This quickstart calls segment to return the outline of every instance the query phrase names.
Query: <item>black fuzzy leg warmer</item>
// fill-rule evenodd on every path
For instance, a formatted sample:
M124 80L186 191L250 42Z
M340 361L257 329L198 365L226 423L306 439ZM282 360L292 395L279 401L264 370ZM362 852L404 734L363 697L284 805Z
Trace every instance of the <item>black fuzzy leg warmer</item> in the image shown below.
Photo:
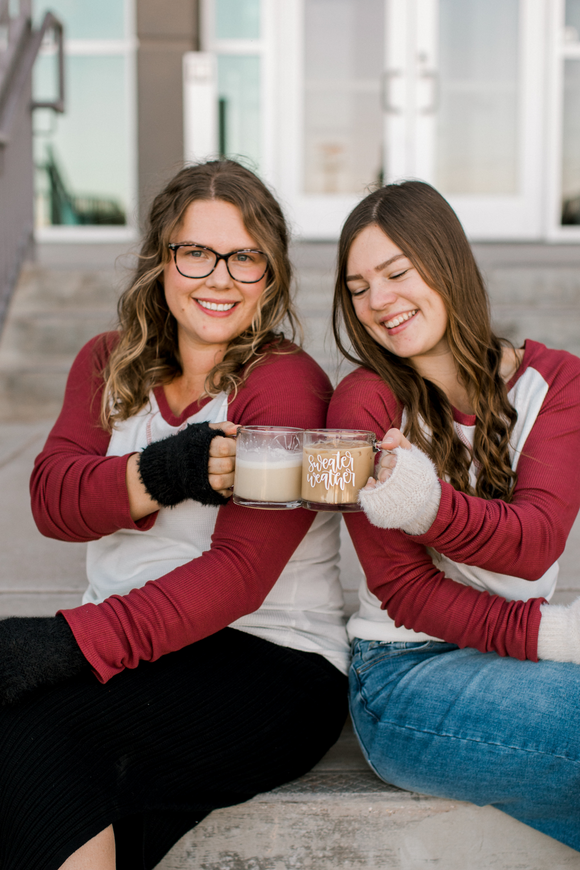
M42 686L54 685L88 670L90 666L80 649L70 628L64 617L58 615L54 617L13 617L0 621L0 703L4 705L14 704L29 692Z

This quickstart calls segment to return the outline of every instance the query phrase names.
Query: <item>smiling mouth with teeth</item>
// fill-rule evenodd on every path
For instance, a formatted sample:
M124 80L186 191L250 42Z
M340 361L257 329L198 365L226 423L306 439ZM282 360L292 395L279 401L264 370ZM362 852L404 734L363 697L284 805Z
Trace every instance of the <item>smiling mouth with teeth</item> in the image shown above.
M215 311L227 311L233 308L237 304L236 302L226 303L219 303L207 302L203 300L196 299L195 301L203 308Z
M391 320L382 322L387 329L391 329L396 327L413 317L418 311L418 309L414 309L414 310L407 312L396 317Z

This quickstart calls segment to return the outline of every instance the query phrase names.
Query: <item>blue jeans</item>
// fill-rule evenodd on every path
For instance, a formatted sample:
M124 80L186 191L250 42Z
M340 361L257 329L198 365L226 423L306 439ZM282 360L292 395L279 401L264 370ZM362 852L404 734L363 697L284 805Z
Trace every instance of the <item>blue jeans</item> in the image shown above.
M395 643L355 640L350 677L350 706L355 729L368 763L383 780L408 790L484 805L489 804L580 851L580 665L522 661L439 642Z

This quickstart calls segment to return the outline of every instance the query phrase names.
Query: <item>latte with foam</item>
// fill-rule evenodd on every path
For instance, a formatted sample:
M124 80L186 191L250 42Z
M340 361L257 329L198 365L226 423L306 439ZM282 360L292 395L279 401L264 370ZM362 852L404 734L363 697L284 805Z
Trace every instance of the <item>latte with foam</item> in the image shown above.
M234 495L243 500L270 503L288 503L300 499L302 462L302 454L292 453L282 450L272 450L260 455L247 454L236 458L234 490Z

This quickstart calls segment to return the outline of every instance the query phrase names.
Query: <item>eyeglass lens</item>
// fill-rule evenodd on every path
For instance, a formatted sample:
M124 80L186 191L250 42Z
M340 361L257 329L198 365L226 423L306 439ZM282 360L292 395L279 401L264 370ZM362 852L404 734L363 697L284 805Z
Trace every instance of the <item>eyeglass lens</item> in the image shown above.
M200 278L209 275L214 268L217 260L216 255L210 250L194 246L181 246L175 250L177 268L182 275L193 278ZM230 255L227 260L227 264L230 275L235 280L251 283L260 280L265 273L267 266L267 258L263 253L254 251L240 251Z

